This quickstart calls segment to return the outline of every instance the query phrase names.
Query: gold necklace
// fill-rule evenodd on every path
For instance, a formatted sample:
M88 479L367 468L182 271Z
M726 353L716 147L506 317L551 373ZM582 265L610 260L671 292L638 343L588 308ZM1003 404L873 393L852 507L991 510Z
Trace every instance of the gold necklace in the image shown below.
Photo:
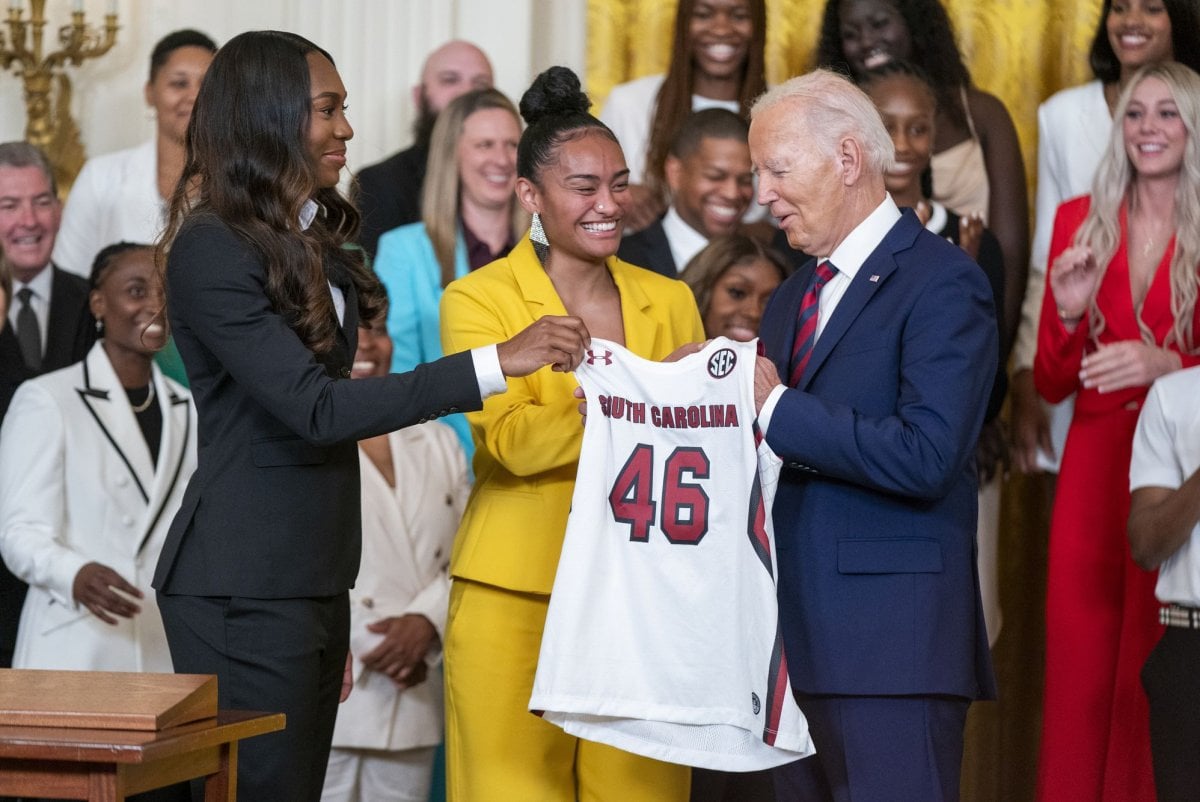
M148 386L148 394L146 399L141 404L135 405L130 404L132 409L137 415L147 410L152 402L154 401L156 394L154 382L152 380Z

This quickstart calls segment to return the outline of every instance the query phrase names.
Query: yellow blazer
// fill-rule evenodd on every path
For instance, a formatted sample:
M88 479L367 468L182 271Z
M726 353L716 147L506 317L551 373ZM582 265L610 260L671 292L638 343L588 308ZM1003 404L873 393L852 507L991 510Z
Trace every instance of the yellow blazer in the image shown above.
M578 384L573 376L544 368L527 377L508 379L508 392L486 399L482 411L466 414L476 446L473 464L476 479L455 542L450 565L451 575L517 591L548 594L552 588L570 507L583 432L573 392ZM442 298L440 313L442 344L447 355L508 339L544 315L567 315L566 309L541 265L527 236L508 255L448 285ZM687 285L610 257L606 263L620 294L626 347L645 358L660 360L685 343L704 340L704 331L693 295Z

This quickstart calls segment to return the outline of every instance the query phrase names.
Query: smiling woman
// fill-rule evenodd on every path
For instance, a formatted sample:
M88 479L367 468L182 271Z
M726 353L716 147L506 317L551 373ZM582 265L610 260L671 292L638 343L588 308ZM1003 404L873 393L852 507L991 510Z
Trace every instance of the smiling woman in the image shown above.
M527 226L528 218L515 201L516 152L522 126L512 102L496 89L474 90L454 99L439 113L430 142L430 152L422 199L422 222L391 229L380 238L374 268L389 293L390 306L386 324L394 346L390 370L399 373L442 355L437 307L446 284L508 253L516 242L516 230ZM469 457L474 452L469 427L461 413L446 417L445 422L455 429Z
M72 187L63 212L62 224L54 248L55 263L68 270L85 275L96 253L109 243L120 241L154 242L166 223L167 202L182 171L185 158L185 134L199 87L217 48L213 40L199 31L187 29L172 32L156 43L150 58L149 77L144 88L145 102L154 115L156 132L154 139L132 148L89 159Z
M616 136L626 154L630 170L631 193L627 205L627 226L632 232L644 228L666 209L664 168L672 140L690 112L708 108L725 108L747 119L750 105L766 88L764 58L766 35L766 12L764 0L681 0L677 8L670 64L665 75L648 76L613 88L600 117Z
M154 580L176 671L217 675L220 707L284 711L289 727L241 747L237 788L242 798L314 802L320 797L339 696L349 656L348 593L359 569L361 509L357 441L462 409L478 409L484 396L503 391L506 377L523 375L549 363L570 371L582 356L586 334L580 321L542 318L507 342L491 342L405 373L349 381L359 320L374 320L383 312L384 290L357 250L344 247L357 233L359 214L337 189L347 141L354 133L345 115L346 91L330 55L303 37L279 31L253 31L235 37L218 52L198 94L187 140L188 158L172 199L170 223L163 242L170 318L192 384L206 443L197 472L167 538Z
M1050 243L1050 268L1041 314L1033 376L1038 392L1052 404L1076 392L1075 411L1066 440L1051 519L1046 616L1046 676L1038 784L1039 799L1150 800L1156 798L1150 762L1151 717L1139 675L1163 628L1156 625L1155 575L1133 564L1125 534L1130 505L1129 465L1138 413L1155 378L1200 363L1200 322L1195 311L1200 282L1200 234L1195 223L1200 195L1200 76L1180 63L1166 62L1135 71L1116 104L1114 124L1090 194L1060 205Z
M149 579L197 459L195 414L186 390L161 374L151 359L166 340L162 285L151 246L120 242L99 252L91 274L90 309L104 328L102 336L83 361L25 382L17 391L0 433L0 551L11 570L29 585L13 661L15 668L169 672L172 666L162 622ZM188 799L185 786L164 791L157 799Z
M508 395L487 400L481 412L467 414L474 435L476 484L457 535L450 567L453 582L445 644L448 784L452 800L587 799L686 800L688 769L654 761L573 737L527 711L548 600L560 554L582 440L574 377L541 371L511 383ZM613 132L587 112L589 103L572 71L557 66L540 75L521 100L521 111L528 124L517 150L517 197L533 218L532 229L508 255L447 286L442 302L442 340L450 354L507 336L543 313L578 315L591 335L617 341L643 357L660 360L683 344L704 339L700 319L687 286L616 259L628 198L628 167Z

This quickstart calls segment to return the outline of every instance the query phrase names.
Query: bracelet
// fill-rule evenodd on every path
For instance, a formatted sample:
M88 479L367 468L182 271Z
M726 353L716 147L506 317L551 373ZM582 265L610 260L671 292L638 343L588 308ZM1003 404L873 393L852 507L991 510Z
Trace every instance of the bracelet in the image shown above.
M1083 320L1083 313L1072 315L1068 313L1060 307L1057 310L1058 317L1064 325L1077 325Z

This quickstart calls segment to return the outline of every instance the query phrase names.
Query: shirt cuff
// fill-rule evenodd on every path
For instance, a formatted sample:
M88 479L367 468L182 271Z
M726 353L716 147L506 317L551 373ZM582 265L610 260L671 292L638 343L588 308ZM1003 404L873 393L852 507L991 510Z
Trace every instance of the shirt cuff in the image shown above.
M471 352L481 399L486 399L491 396L504 392L507 388L506 378L501 368L496 344L475 348Z
M785 385L781 384L774 387L764 402L757 418L759 428L761 433L765 438L772 415L784 391L787 389Z

